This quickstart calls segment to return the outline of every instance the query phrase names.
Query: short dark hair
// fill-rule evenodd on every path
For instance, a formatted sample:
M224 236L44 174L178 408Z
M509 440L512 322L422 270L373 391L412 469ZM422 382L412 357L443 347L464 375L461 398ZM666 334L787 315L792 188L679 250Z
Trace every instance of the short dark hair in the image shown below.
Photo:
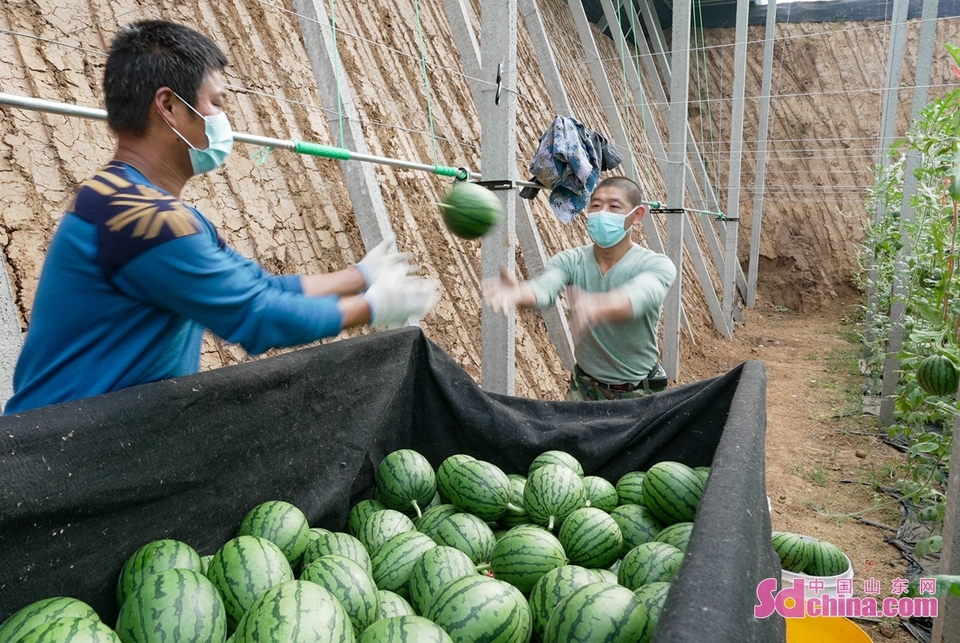
M104 76L104 91L108 125L116 133L124 132L137 136L145 133L148 121L148 111L156 91L167 86L192 105L196 103L200 88L209 72L222 70L227 64L226 56L211 39L184 25L158 20L146 20L127 25L119 32L111 43Z
M624 176L612 176L602 180L596 185L595 190L605 187L620 189L624 192L630 205L634 207L641 205L642 201L642 191L639 185L632 180Z

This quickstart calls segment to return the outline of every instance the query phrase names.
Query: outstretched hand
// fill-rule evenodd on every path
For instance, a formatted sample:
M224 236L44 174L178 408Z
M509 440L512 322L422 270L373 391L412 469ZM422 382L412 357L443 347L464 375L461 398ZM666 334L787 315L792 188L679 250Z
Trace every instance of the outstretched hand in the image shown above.
M368 252L361 261L356 264L356 268L360 271L364 279L364 288L371 288L378 280L388 277L392 278L398 274L407 275L418 270L418 266L409 264L412 254L408 252L400 253L396 251L396 240L394 235L390 235Z
M408 276L395 271L390 275L378 280L362 296L368 303L370 310L371 325L386 325L390 327L398 327L408 323L417 322L435 306L439 299L439 280Z
M501 265L499 276L486 279L482 284L483 298L484 304L494 311L504 315L508 314L510 309L522 301L523 295L521 287L515 276L508 271L505 267Z

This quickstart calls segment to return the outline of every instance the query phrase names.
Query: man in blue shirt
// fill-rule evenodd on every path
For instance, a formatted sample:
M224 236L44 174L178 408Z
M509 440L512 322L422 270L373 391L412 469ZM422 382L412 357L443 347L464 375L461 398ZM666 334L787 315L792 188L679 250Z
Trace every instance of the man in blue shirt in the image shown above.
M114 159L82 185L52 239L39 282L26 339L14 374L14 395L4 408L8 414L199 371L202 335L205 328L255 354L274 348L298 345L337 335L345 327L367 323L397 325L424 316L437 301L437 281L410 276L409 255L389 251L390 239L373 249L356 266L330 274L275 276L229 247L200 212L178 198L189 177L221 167L233 145L232 131L224 109L225 89L222 71L227 62L221 50L206 37L184 26L162 21L143 21L123 28L111 45L103 82L109 125L119 138Z

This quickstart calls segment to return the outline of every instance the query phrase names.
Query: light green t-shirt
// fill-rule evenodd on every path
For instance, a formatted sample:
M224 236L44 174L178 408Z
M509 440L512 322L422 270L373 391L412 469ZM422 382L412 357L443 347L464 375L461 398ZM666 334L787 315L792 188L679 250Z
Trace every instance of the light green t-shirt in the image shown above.
M626 322L602 324L589 329L581 339L576 349L576 361L585 372L601 381L612 384L637 383L646 378L657 365L659 360L658 327L663 302L676 276L676 268L668 257L635 244L605 275L601 275L592 244L560 252L549 261L543 273L528 282L536 297L537 307L542 308L552 304L565 287L574 285L588 292L607 292L620 288L625 290L632 304L634 318Z

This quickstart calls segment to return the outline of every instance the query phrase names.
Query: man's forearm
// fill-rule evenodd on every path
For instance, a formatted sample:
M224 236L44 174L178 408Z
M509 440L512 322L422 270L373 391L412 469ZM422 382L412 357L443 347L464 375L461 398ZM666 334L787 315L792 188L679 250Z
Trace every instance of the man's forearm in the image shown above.
M335 295L344 296L358 294L363 290L365 285L362 273L355 266L334 273L301 275L301 287L304 294L311 296Z

